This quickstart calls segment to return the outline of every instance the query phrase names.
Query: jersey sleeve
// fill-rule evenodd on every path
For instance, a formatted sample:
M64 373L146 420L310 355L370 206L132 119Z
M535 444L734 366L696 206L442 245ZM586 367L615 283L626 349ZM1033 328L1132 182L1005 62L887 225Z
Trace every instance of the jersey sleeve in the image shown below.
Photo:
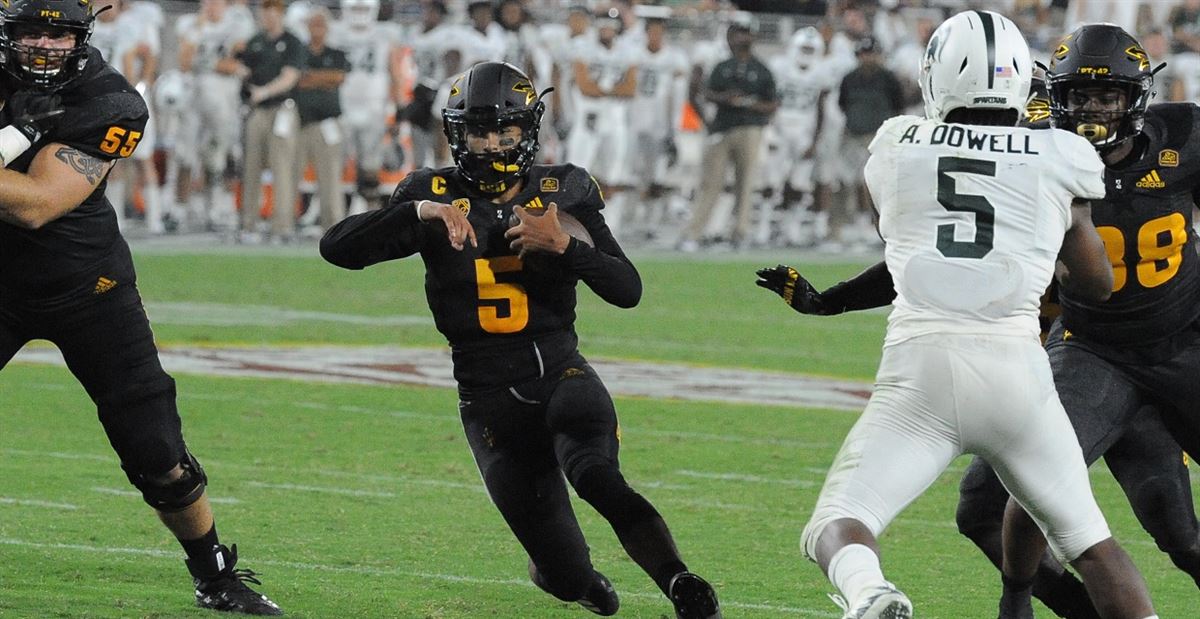
M1058 152L1055 164L1060 170L1060 180L1069 192L1078 198L1091 200L1104 198L1106 193L1104 179L1105 166L1092 144L1082 137L1059 129L1049 129L1053 141Z
M604 206L603 198L597 182L584 168L571 166L564 176L563 182L572 192L570 201L560 207L564 211L576 217L587 229L593 240L594 248L573 238L563 256L569 267L590 289L607 302L619 307L633 307L640 301L642 286L639 273L627 257L607 226L601 213Z
M59 123L48 140L67 145L94 157L109 161L131 157L143 136L148 118L148 111L144 99L133 90L108 93L87 99L78 106L68 106L65 116L69 119Z
M418 195L416 189L422 183L418 173L413 173L400 182L387 205L383 208L348 217L330 228L321 239L319 249L321 256L329 263L347 269L358 270L377 263L409 256L419 252L425 240L425 226L418 218L414 203Z

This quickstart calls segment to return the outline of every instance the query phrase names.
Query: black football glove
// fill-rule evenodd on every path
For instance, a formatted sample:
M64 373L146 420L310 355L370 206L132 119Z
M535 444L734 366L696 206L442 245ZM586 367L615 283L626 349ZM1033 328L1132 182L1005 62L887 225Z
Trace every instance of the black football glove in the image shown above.
M811 315L831 315L837 313L827 306L819 292L791 266L779 265L773 268L764 268L756 271L758 278L755 283L759 286L776 293L792 308L799 313Z
M33 91L21 91L11 94L5 104L12 117L11 125L19 131L32 143L37 143L54 125L54 118L65 111L58 94Z

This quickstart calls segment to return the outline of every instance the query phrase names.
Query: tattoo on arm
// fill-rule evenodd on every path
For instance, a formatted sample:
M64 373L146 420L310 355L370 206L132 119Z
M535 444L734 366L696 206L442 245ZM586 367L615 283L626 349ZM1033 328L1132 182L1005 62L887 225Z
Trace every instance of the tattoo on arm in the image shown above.
M85 176L92 185L96 185L106 172L106 163L98 158L93 157L73 148L64 146L55 153L55 157L71 166L77 172Z

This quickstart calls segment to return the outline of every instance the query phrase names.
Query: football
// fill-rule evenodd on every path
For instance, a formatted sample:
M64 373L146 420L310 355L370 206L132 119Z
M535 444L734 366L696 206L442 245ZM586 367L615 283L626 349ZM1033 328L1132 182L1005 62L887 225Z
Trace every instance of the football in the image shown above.
M559 209L557 215L560 226L567 234L576 238L581 242L589 246L594 247L594 242L590 234L584 225L576 218L563 210ZM515 212L509 218L507 223L509 228L515 227L521 222ZM540 209L527 209L526 214L540 217L544 214L544 210Z

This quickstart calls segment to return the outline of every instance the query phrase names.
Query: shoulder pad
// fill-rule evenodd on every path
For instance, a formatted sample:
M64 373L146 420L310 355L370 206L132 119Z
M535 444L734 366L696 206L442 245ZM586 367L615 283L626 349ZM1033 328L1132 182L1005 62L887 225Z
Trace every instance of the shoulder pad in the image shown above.
M132 155L143 135L148 118L148 110L145 101L119 73L107 67L93 76L85 76L83 81L64 90L62 94L65 112L48 137L49 141L63 143L90 155L108 160L125 158Z
M1193 131L1195 124L1200 121L1200 108L1196 104L1186 102L1164 103L1151 105L1147 110L1144 123L1157 127L1162 141L1160 145L1154 145L1155 149L1163 147L1180 150L1186 145Z
M549 193L553 195L542 195L543 202L555 201L560 209L578 216L583 211L597 211L604 208L604 198L597 182L586 169L569 163L556 165L535 166L530 176L530 183L537 183L543 194Z
M455 167L437 169L425 168L414 170L398 183L393 195L393 200L425 200L444 201L458 197L458 191L454 187L455 179L454 175Z
M873 153L878 143L887 136L897 131L902 127L925 120L920 117L913 115L900 115L888 119L880 126L868 147L868 151Z

